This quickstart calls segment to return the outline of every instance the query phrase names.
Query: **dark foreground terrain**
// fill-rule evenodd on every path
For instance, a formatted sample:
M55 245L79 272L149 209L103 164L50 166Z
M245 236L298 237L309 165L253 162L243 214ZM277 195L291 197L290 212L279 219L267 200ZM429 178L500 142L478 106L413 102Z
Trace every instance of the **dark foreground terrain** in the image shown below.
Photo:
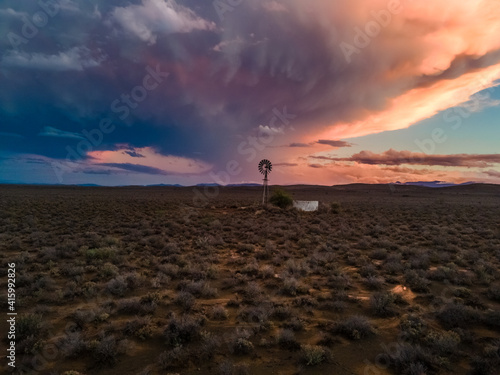
M327 188L299 186L286 188L297 199L320 200L320 212L308 213L259 206L261 188L206 188L134 187L128 188L0 186L0 218L2 370L12 371L6 364L7 263L16 263L16 373L23 374L263 374L407 374L500 374L500 186L474 185L435 189L410 186L351 185Z

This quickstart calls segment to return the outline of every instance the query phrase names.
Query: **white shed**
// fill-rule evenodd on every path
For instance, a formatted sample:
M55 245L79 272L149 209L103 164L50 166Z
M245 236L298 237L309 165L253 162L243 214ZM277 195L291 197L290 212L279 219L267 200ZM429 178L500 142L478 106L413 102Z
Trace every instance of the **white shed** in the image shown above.
M293 207L300 210L310 212L319 210L318 209L319 205L319 201L293 201Z

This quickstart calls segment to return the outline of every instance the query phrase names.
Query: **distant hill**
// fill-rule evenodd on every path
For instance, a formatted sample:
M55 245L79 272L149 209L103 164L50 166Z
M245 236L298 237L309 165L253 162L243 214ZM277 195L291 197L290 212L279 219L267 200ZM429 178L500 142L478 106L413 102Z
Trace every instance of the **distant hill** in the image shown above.
M183 185L177 184L154 184L150 185L145 185L148 187L184 187Z
M447 183L449 182L439 181L426 181L408 182L402 183L398 181L392 185L396 185L417 186L422 186L434 188L440 188L445 187L458 186L474 184L476 182L466 182L461 184Z

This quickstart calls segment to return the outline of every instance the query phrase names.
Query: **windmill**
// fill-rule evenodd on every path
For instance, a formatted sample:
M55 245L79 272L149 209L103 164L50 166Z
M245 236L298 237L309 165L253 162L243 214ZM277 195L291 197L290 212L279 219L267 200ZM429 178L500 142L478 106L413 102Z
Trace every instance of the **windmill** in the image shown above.
M268 175L271 171L272 169L272 165L270 161L266 159L264 159L259 162L258 168L260 173L264 175L264 181L263 185L264 189L263 196L263 205L266 206L268 198L269 193L268 188Z

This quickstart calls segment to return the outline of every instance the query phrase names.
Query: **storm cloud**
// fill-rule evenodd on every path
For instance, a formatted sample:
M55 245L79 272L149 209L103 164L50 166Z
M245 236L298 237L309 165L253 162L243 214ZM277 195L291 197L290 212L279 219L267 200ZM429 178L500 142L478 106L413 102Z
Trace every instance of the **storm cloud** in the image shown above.
M336 162L354 162L362 164L377 165L386 165L397 166L405 164L414 165L465 167L485 168L500 163L500 154L464 154L436 155L406 151L399 151L391 149L379 154L368 151L363 151L346 158L324 157L320 159Z
M454 0L426 3L412 1L354 0L347 2L324 0L254 0L217 8L212 1L192 0L156 0L106 1L60 0L33 2L5 0L0 7L0 85L0 148L10 153L39 155L59 160L67 159L69 150L78 150L79 157L92 164L91 152L111 150L126 144L130 151L151 146L161 155L201 160L222 170L230 159L244 159L237 147L241 140L258 135L264 129L292 149L309 146L351 147L346 138L407 127L438 112L468 101L477 92L493 86L500 75L500 4L493 0L473 0L458 3ZM92 139L85 135L100 129L101 122L108 119L112 122L112 130ZM292 121L275 121L275 113L286 109L294 116ZM152 71L162 71L163 76L155 76Z

